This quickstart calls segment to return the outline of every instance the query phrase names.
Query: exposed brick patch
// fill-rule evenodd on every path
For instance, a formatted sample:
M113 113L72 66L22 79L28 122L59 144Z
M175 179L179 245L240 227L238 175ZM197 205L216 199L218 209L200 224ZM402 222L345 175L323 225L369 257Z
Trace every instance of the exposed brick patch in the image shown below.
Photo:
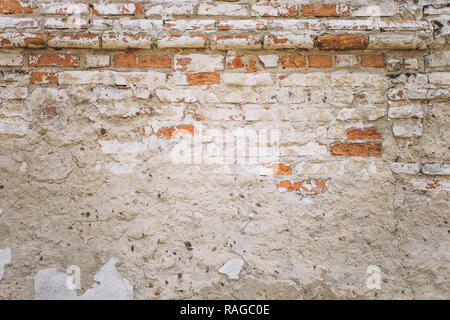
M52 72L38 71L34 71L33 73L32 71L31 81L32 83L39 84L53 84L57 82L57 78L56 74Z
M156 135L160 138L172 139L178 137L178 136L189 135L193 135L194 133L194 127L191 125L177 125L179 126L164 127L159 129Z
M302 68L306 66L305 60L305 56L303 55L292 55L288 56L283 56L281 57L282 67L285 68Z
M268 167L271 168L273 170L273 174L276 175L291 175L292 171L291 167L283 163L277 163L279 164L274 164Z
M330 150L332 155L343 156L351 156L372 157L381 157L381 144L353 144L341 143L337 143L332 145Z
M48 119L50 119L55 118L58 114L56 110L56 107L46 107L42 112L41 114L41 118Z
M309 66L312 67L332 67L332 56L330 55L311 55L307 58L309 58Z
M327 17L331 17L348 16L350 12L348 6L343 4L332 4L328 5L302 5L302 15L304 16Z
M374 140L379 139L381 138L378 132L376 127L372 126L373 127L359 128L350 128L346 130L346 137L353 140L357 139L364 140Z
M384 67L385 65L385 59L384 55L379 55L376 54L372 55L362 55L361 58L361 66L366 67Z
M363 34L348 34L344 35L327 35L319 36L317 40L317 45L319 49L326 50L361 50L366 48L367 44L365 38Z
M114 58L114 67L119 68L125 68L136 67L137 63L136 62L136 55L134 54L124 54L122 55L115 55Z
M241 56L231 56L233 57L228 57L227 60L226 67L229 69L236 69L243 68L244 66L242 62Z
M325 193L328 189L326 180L307 180L295 181L293 182L288 180L280 181L280 182L277 186L280 191L290 192L297 191L303 194L318 195L316 194Z
M247 73L254 73L258 71L259 71L259 69L256 64L256 61L252 60L251 59L248 63L247 69Z
M145 68L149 67L150 68L172 68L172 60L169 56L165 55L147 55L143 56L139 56L138 59L138 66L141 68Z
M220 73L218 72L203 72L199 73L187 73L186 76L186 82L190 85L210 85L219 84L220 82Z
M30 54L29 57L28 65L32 67L79 67L79 56L74 54Z
M19 3L18 1L0 1L0 13L3 14L28 14L33 12L33 9L31 8L31 4L24 4L24 2Z

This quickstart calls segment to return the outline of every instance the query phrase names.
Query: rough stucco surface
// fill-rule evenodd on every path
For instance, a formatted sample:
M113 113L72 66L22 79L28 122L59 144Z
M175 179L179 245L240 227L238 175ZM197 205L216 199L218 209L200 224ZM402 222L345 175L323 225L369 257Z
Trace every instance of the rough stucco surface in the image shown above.
M449 9L445 1L340 1L341 6L321 8L321 1L193 1L150 1L120 9L93 2L77 9L78 18L87 19L86 27L59 26L68 11L56 11L36 1L0 3L0 299L129 299L353 299L391 299L450 298L449 153ZM240 164L174 163L173 152L181 143L199 135L200 124L204 133L210 129L279 129L280 155L277 163ZM366 5L379 4L381 28L357 27L368 15ZM76 292L65 287L67 268L73 264L81 268L81 288ZM368 288L368 266L380 267L380 289ZM62 33L94 34L90 39L63 40ZM203 20L191 28L188 23L168 20ZM120 38L137 32L150 38ZM250 21L266 20L267 29ZM45 34L42 42L29 34ZM205 145L214 144L214 140L203 139ZM25 23L13 19L36 19ZM229 40L229 35L247 35Z

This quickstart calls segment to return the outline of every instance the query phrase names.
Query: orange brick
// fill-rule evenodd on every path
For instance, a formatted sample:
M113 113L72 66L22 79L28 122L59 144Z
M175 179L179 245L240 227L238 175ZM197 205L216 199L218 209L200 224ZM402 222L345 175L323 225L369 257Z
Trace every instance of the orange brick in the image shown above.
M296 68L305 67L305 56L301 55L293 55L289 56L283 56L281 59L283 68Z
M247 73L253 73L259 71L259 68L257 66L255 61L254 60L250 60L248 63L247 69Z
M243 68L243 65L242 60L240 56L236 56L232 57L231 56L228 60L227 58L227 63L226 67L229 69L234 69Z
M0 1L0 13L3 14L25 14L32 13L32 9L30 5L27 5L23 6L17 1Z
M276 175L291 175L291 173L292 171L290 166L286 165L283 163L277 163L279 164L274 164L269 167L273 170L273 174Z
M381 144L354 144L340 143L336 143L331 146L331 154L341 156L352 156L371 157L369 156L376 157L381 157Z
M115 55L114 58L114 66L118 68L127 68L136 67L136 55L134 54L124 54L122 55Z
M30 54L28 63L30 67L79 67L79 56L74 54Z
M188 84L193 85L208 85L219 84L220 82L220 73L218 72L203 72L201 73L187 73L186 76L186 80Z
M372 126L373 127L359 128L350 128L346 130L346 135L348 139L352 139L352 140L356 139L365 140L373 140L380 139L380 136L378 132L376 127Z
M349 9L347 5L341 5L332 4L328 5L303 5L302 8L302 15L304 16L327 17L349 16Z
M180 135L193 135L194 133L194 127L191 125L177 125L179 126L164 127L159 129L156 135L160 138L172 139Z
M361 65L364 67L384 67L385 65L385 59L384 55L362 55L361 58Z
M138 59L138 65L140 68L144 68L148 67L153 68L172 68L172 61L170 57L166 55L148 55L144 56L139 56Z
M306 180L296 181L292 182L288 180L284 180L286 181L282 181L277 185L280 191L285 191L290 192L297 191L304 194L316 195L320 193L323 193L327 191L327 184L325 180Z
M57 77L54 72L35 71L33 73L32 71L31 81L32 83L39 84L49 84L56 83L57 81Z
M352 50L365 49L367 46L364 35L362 34L347 34L343 35L327 35L319 36L317 41L317 45L319 49L332 50Z
M312 67L332 67L332 56L328 55L310 55L309 58L309 66Z

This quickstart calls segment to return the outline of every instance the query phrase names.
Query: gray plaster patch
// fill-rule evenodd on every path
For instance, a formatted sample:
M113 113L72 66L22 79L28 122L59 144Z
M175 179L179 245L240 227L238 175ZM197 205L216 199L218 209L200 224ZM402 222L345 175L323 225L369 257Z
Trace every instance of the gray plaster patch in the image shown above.
M218 271L221 273L226 274L229 278L230 279L237 279L239 278L239 274L244 264L243 260L239 258L234 258L229 261L221 267Z
M11 261L11 250L10 248L6 248L4 249L0 249L0 281L3 277L5 268L5 265L9 264Z
M40 270L34 279L35 285L35 300L127 300L133 298L133 288L127 280L121 277L120 273L116 270L115 265L119 259L111 258L100 270L94 277L95 284L83 294L78 296L75 289L70 289L67 287L68 275L62 272L58 272L56 268L52 268Z

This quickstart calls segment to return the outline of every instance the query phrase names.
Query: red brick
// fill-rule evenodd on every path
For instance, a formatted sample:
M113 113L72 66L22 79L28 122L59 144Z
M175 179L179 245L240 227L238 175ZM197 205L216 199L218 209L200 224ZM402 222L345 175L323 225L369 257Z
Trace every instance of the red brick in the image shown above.
M317 41L317 45L319 49L330 50L354 50L365 49L367 46L364 35L362 34L347 34L343 35L327 35L319 36Z
M270 168L273 170L273 174L276 175L291 175L292 171L290 166L286 165L283 163L277 163L279 164L274 164L269 167Z
M356 144L340 143L336 143L331 146L331 154L339 156L351 156L372 157L381 157L381 144Z
M139 56L138 59L138 65L140 68L144 68L148 67L153 68L172 68L172 60L169 56L165 55L148 55L144 56Z
M156 135L160 138L172 139L178 136L183 135L193 135L194 133L194 127L191 125L177 125L179 126L164 127L159 129Z
M330 55L310 55L309 58L309 66L312 67L332 67L332 56Z
M121 55L115 55L114 58L114 66L117 68L127 68L136 67L136 55L134 54L123 54Z
M74 54L30 54L28 63L30 67L79 67L79 56Z
M248 63L247 69L247 73L253 73L259 71L259 69L256 64L256 61L252 60L251 59Z
M47 119L51 119L57 116L58 114L56 110L56 107L46 107L41 114L41 117Z
M327 191L327 184L325 180L306 180L296 181L292 182L288 180L280 181L277 187L281 190L289 192L298 191L304 194L316 195L320 193L323 193Z
M204 72L200 73L187 73L186 76L186 82L191 85L208 85L219 84L220 82L220 73L218 72Z
M301 55L293 55L289 56L285 56L281 57L282 67L285 68L302 68L306 66L305 61L305 56Z
M38 71L34 71L33 73L32 71L31 81L32 83L39 84L49 84L56 83L57 81L57 77L55 73L51 72Z
M362 140L373 140L380 139L380 136L378 132L376 127L372 126L373 127L359 128L351 128L347 129L345 133L347 138L353 140L357 139Z
M362 55L361 58L361 66L366 67L384 67L385 65L385 59L384 55Z
M327 5L303 5L302 8L302 15L304 16L327 17L349 16L349 9L347 5L342 5L331 4Z
M27 5L23 6L17 1L0 1L0 13L3 14L27 14L32 13L33 9L32 11L31 5Z
M227 63L226 67L229 69L236 69L243 68L243 64L242 61L241 56L236 56L232 57L229 57L229 59L227 59Z

